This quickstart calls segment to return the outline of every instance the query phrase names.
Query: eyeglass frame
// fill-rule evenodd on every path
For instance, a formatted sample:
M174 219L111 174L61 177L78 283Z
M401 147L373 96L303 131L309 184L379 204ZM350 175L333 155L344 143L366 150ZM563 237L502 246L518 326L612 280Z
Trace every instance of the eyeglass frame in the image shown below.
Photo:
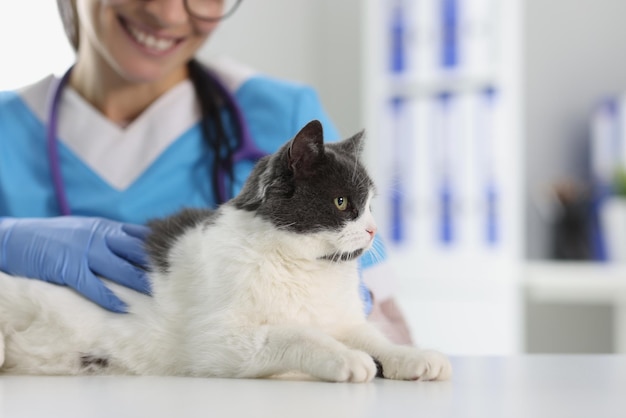
M220 21L229 17L236 11L243 0L237 0L232 7L227 13L222 15L218 17L207 17L199 15L193 12L189 5L189 0L183 0L184 6L188 14L194 18L200 20L204 22L215 22Z

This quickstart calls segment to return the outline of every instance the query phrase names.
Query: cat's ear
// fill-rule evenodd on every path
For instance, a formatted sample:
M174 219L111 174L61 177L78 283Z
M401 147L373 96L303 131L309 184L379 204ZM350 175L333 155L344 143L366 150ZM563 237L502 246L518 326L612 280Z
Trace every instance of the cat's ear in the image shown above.
M357 158L361 158L364 148L365 130L361 130L361 131L349 138L344 140L340 143L340 147L348 154L352 154Z
M317 163L324 153L323 136L323 131L322 124L317 120L313 120L303 127L290 142L288 154L288 162L290 170L297 176L305 176L313 172Z

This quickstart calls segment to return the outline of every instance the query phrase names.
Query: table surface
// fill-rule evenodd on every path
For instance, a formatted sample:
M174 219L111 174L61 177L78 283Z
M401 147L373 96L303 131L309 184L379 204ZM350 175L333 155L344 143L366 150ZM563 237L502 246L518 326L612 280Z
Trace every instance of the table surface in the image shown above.
M338 384L315 381L220 379L118 376L62 377L0 376L0 418L105 417L109 418L138 417L342 417L478 417L482 418L549 417L626 417L626 355L597 355L543 356L532 355L515 357L453 357L454 378L447 382L401 382L378 379L368 384Z

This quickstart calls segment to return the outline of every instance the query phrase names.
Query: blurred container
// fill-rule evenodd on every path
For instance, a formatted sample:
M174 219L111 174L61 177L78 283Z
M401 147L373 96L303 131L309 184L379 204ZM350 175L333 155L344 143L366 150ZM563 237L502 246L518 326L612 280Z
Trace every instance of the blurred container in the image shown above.
M614 196L606 198L601 207L600 212L600 220L602 229L604 232L604 238L606 245L607 257L609 261L622 263L626 261L626 198L619 196Z

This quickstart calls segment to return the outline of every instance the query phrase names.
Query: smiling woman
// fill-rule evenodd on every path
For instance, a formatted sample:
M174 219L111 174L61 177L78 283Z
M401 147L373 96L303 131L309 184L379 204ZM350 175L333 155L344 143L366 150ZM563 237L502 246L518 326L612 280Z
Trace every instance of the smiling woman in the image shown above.
M19 1L6 1L0 2L0 60L3 64L0 73L0 91L18 88L26 85L44 77L51 73L60 74L70 66L74 59L74 54L65 37L62 25L58 18L53 18L57 13L55 2L48 0L31 0L27 2Z

